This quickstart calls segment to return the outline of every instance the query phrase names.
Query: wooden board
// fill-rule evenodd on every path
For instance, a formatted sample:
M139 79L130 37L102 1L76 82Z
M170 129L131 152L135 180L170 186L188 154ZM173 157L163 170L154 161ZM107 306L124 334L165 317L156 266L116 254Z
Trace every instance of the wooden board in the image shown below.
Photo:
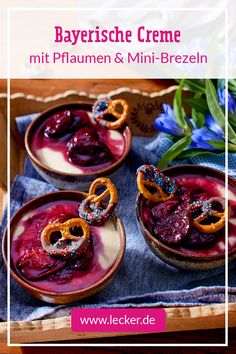
M76 101L91 101L97 98L97 95L71 90L58 95L47 97L37 97L20 93L11 95L11 181L17 173L22 173L23 167L23 162L25 154L23 140L17 131L15 124L15 117L18 116L42 111L47 108L60 103ZM125 333L73 333L70 328L70 317L61 317L63 318L47 319L32 321L19 321L11 322L11 343L18 343L49 342L72 340L81 340L87 338L104 338L114 336L125 336ZM127 100L131 109L131 115L129 123L134 135L143 135L144 130L146 136L150 136L155 133L151 128L154 119L160 111L162 102L171 102L176 87L171 87L166 90L149 94L145 92L141 92L135 89L131 90L122 88L109 93L110 97L121 97ZM205 306L166 308L167 318L167 331L172 332L200 329L221 328L225 325L225 304L217 304ZM1 126L6 127L6 94L0 94L0 110ZM229 326L233 327L236 326L236 304L232 302L229 306ZM0 180L2 184L0 190L0 205L4 203L5 198L6 172L0 174ZM3 322L0 326L4 335L6 335L7 324ZM2 156L4 149L0 153L1 158L0 162L6 163L5 157Z
M72 340L81 340L91 338L103 338L121 336L131 335L131 333L107 333L103 332L97 333L75 333L71 331L70 324L70 316L65 317L33 321L19 321L11 323L11 343L27 343L54 342ZM167 332L184 331L205 329L220 328L224 327L225 321L225 304L218 304L213 306L211 305L207 306L166 308L167 320ZM236 304L229 304L229 327L236 327ZM7 323L0 324L1 332L6 336L7 328ZM133 333L133 335L137 335L141 333Z

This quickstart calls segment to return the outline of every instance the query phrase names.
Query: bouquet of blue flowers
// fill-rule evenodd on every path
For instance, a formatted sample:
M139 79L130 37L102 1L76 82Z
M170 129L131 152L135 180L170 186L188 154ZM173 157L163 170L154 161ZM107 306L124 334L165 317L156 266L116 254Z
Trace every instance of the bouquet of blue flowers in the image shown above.
M228 95L226 98L225 80L199 80L195 79L191 80L178 80L180 84L175 94L173 101L173 107L167 104L163 104L163 112L155 119L155 127L158 131L166 134L173 142L172 146L167 150L158 163L158 167L162 169L166 167L170 161L186 159L203 154L224 154L227 143L229 152L236 152L236 80L233 79L228 81ZM193 97L184 99L182 97L183 86L193 93ZM226 100L228 103L228 126L226 126L225 111L225 106ZM189 106L191 114L187 115L184 106L186 107ZM226 129L228 129L228 140L226 143L225 136Z

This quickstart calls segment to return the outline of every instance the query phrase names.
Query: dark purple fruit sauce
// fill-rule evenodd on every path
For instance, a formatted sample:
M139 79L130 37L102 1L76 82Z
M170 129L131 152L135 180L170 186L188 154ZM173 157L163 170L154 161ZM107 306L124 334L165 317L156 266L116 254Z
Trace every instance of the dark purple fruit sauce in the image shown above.
M104 236L106 225L102 227L90 227L91 233L89 242L80 256L67 259L52 256L42 249L40 237L41 233L45 226L54 222L62 222L75 217L79 217L78 210L80 203L74 201L67 200L63 201L58 201L49 203L25 214L14 228L11 246L11 256L14 266L21 277L28 283L38 288L59 293L83 289L93 284L99 280L109 271L117 256L118 251L117 240L114 240L114 247L106 246L106 241L107 235ZM111 254L107 255L107 247L109 248ZM100 260L106 259L105 263Z
M220 197L224 198L224 182L214 178L196 175L183 175L175 177L177 188L174 198L166 202L156 203L146 199L143 201L141 215L144 225L154 237L163 243L182 252L189 254L194 254L200 256L214 256L225 253L225 228L210 234L199 232L193 225L193 220L189 212L189 206L194 202L201 200L207 200L213 197ZM228 237L229 251L236 247L236 193L234 189L229 188L229 203L231 210L229 225L229 233Z
M92 119L89 113L83 110L76 110L63 110L47 118L36 131L32 142L31 147L33 152L41 162L51 168L55 167L55 162L53 159L57 160L56 165L61 172L71 172L71 169L67 169L68 164L78 169L78 171L74 170L74 172L82 172L86 173L102 169L108 167L121 158L125 148L125 140L123 134L118 131L114 131L110 130L105 127L98 124ZM49 157L49 151L52 152L60 153L60 161L57 155ZM44 156L40 153L45 150Z

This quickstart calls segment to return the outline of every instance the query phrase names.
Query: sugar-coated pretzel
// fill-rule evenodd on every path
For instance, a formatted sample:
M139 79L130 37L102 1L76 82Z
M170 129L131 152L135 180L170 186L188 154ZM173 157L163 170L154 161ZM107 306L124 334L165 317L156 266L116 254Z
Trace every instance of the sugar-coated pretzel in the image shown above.
M216 217L218 214L218 217L223 216L223 215L225 212L225 199L220 197L211 197L208 201L211 206L211 214L215 215ZM216 203L220 204L223 210L222 212L215 209L214 208L214 203Z
M193 202L187 209L191 214L191 215L194 220L194 221L199 222L208 216L211 215L211 205L208 200L203 200L199 199L199 200Z
M161 202L166 201L173 198L177 188L174 180L166 176L162 173L153 165L142 165L137 171L137 182L138 188L140 192L145 198L150 200L154 202ZM152 194L149 189L150 187L156 191Z
M83 200L79 208L79 213L80 217L84 219L91 225L103 225L109 218L114 212L117 205L117 201L118 197L116 188L110 179L101 177L95 180L91 185L89 190L89 194L87 198ZM96 189L102 186L106 186L107 188L100 195L96 195ZM109 202L105 208L104 208L101 202L105 199L109 194L110 196Z
M88 244L90 237L90 231L89 226L86 221L80 218L72 218L63 223L56 223L48 224L43 230L41 234L41 242L43 249L51 255L56 256L60 256L64 258L68 258L77 257L82 253L83 253L88 246ZM71 227L80 227L83 233L82 236L76 236L71 234ZM55 243L52 243L51 238L53 233L57 232L60 236Z
M129 109L128 105L126 101L122 99L112 100L105 97L98 100L94 103L92 111L93 115L93 118L99 123L105 126L109 129L119 129L126 121L128 117ZM113 122L112 121L108 121L103 117L107 114L110 114L114 116L117 120ZM118 105L122 107L122 113L118 113L117 109Z
M207 212L202 212L198 217L194 219L193 223L194 227L198 229L200 232L207 233L214 233L218 231L224 227L225 225L226 216L225 205L225 201L223 198L217 197L213 197L206 201L204 202L207 207ZM213 216L217 218L219 218L219 220L215 222L211 222L208 224L202 223L208 216ZM220 203L224 211L218 211L213 208L213 203L215 202ZM231 211L230 207L229 206L228 211L229 216Z

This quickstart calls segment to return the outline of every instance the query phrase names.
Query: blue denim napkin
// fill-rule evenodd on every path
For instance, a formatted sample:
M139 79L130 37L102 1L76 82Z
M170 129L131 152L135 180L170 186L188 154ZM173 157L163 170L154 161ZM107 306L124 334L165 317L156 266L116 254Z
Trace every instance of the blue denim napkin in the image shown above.
M155 164L159 157L157 149L161 142L155 139L134 137L132 147L126 162L112 179L118 188L119 200L118 212L125 226L127 241L125 256L119 271L112 283L98 294L70 306L62 305L57 306L44 303L27 294L15 281L11 279L11 320L31 320L45 317L59 311L65 314L69 314L72 307L144 307L167 306L188 306L210 304L224 302L224 268L208 271L187 271L174 268L164 263L152 254L138 228L135 210L135 201L137 193L137 188L134 182L137 168L144 163ZM11 214L13 215L20 206L33 197L55 190L56 188L44 182L34 169L28 157L25 161L25 167L24 176L16 176L11 189ZM236 261L230 263L229 286L229 301L236 302ZM2 263L0 270L2 285L0 292L0 303L2 310L1 318L6 319L6 292L5 269ZM16 118L19 130L23 133L28 124L36 115ZM6 212L2 221L1 230L6 226ZM222 169L224 168L224 163L214 166ZM208 161L201 161L207 166Z

